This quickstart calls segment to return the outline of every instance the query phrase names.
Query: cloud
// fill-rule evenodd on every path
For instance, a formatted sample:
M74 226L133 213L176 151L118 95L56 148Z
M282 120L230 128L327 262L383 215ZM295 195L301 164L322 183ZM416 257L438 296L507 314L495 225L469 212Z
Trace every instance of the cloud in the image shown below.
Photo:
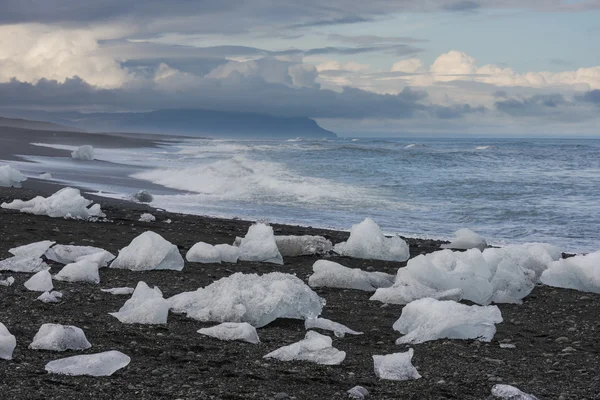
M290 25L286 28L291 29L313 27L319 27L335 25L343 25L370 22L372 21L372 19L359 16L345 16L345 17L323 20L319 20L313 21L297 24Z
M548 95L537 95L527 98L513 98L497 101L495 104L496 108L501 111L512 116L534 116L545 115L549 113L556 113L556 109L560 106L568 104L565 98L560 94L552 94Z
M458 12L462 12L473 11L478 9L482 6L476 1L465 0L463 1L459 1L451 3L442 7L446 11Z
M577 96L577 100L581 101L598 105L600 105L600 90L596 89L585 93L581 96Z
M327 39L344 43L350 43L361 46L371 46L384 44L415 43L424 43L429 41L427 40L410 37L388 36L366 35L351 35L333 34L329 34Z

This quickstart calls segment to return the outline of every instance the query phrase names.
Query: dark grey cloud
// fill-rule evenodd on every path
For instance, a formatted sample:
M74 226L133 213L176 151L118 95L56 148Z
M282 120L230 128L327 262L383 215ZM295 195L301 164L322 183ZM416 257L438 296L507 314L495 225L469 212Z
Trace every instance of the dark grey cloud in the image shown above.
M346 88L341 92L311 88L292 88L283 84L268 83L259 77L247 77L234 73L226 79L200 79L192 81L175 91L165 91L152 84L138 85L117 89L99 89L78 78L68 79L63 83L43 79L36 84L25 83L15 80L0 84L0 109L19 109L74 110L133 111L157 109L190 108L214 109L224 111L258 112L272 115L351 119L376 118L398 119L417 118L439 119L459 118L463 115L478 111L467 105L448 107L424 104L428 94L408 88L396 95L384 95L353 88Z
M309 56L329 54L352 55L364 53L377 52L384 52L396 55L397 56L403 56L415 54L424 50L410 45L400 44L399 45L383 46L346 47L337 47L333 46L311 49L304 51L298 51L304 55ZM276 55L282 52L272 52Z
M465 12L474 11L480 8L481 6L479 2L468 0L459 1L448 4L442 7L445 11L460 12Z
M373 18L369 18L360 16L346 16L338 18L323 20L319 20L295 24L287 26L288 29L294 29L312 27L320 27L336 25L343 25L360 23L369 22L373 21Z
M562 94L549 94L547 95L536 95L525 98L511 98L495 102L495 107L501 111L512 116L533 116L546 115L552 113L556 113L558 108L569 104Z
M578 101L582 101L588 103L595 104L600 106L600 90L591 90L580 96L575 97Z
M412 44L417 43L423 43L428 42L428 40L411 37L397 36L360 35L352 35L332 34L327 35L329 40L345 43L349 43L360 46L372 46L384 44L395 44L408 43Z

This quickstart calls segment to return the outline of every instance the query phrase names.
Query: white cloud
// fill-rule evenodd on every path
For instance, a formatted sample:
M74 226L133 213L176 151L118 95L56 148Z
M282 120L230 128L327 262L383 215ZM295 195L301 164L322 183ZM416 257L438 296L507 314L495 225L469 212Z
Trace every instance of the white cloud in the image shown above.
M426 72L426 70L423 63L420 59L416 58L409 58L411 59L401 60L396 62L392 65L391 72L417 73L421 73Z

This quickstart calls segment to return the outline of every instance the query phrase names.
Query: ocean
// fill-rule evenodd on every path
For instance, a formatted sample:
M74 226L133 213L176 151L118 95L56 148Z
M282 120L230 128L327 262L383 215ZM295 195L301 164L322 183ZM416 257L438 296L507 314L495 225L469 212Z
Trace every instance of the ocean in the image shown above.
M587 252L600 250L600 140L528 139L400 139L342 138L334 140L311 140L298 138L290 140L215 140L192 139L165 144L159 148L121 149L96 149L96 162L80 162L66 158L27 156L36 164L15 163L26 175L49 171L55 180L65 183L83 185L107 197L126 198L139 189L148 189L154 196L153 206L176 212L266 221L346 230L366 217L371 217L388 233L414 237L448 239L456 229L467 227L481 234L492 244L535 242L551 243L568 252ZM70 146L44 145L73 150Z

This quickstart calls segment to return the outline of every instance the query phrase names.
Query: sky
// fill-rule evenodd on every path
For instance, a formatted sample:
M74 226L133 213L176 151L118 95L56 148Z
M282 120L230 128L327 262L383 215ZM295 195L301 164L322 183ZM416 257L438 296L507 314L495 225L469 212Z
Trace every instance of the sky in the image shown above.
M346 135L453 134L600 136L600 0L277 0L93 0L0 0L0 110L26 109L122 112L174 108L198 108L312 117L327 129Z

